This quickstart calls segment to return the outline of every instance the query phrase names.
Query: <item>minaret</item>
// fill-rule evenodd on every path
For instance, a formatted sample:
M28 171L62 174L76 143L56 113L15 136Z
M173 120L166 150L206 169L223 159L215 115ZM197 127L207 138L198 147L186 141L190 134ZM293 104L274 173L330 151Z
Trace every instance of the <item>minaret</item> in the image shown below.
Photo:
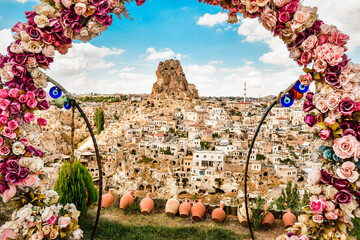
M244 102L246 102L246 80L244 83Z

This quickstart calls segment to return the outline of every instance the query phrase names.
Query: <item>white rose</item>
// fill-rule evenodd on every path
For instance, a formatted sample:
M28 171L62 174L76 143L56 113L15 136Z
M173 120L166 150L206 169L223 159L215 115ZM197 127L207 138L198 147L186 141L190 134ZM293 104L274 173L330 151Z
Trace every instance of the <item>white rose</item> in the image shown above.
M76 229L73 233L73 238L76 240L81 239L83 236L83 231L80 229Z
M313 168L311 172L308 174L308 178L307 180L308 184L313 185L315 185L319 183L321 179L321 173L320 168L316 167L314 168Z
M21 40L26 42L30 40L30 38L29 34L25 31L21 31L20 34Z
M16 44L17 43L12 43L10 47L10 51L16 54L23 53L23 50L20 45Z
M336 188L331 185L330 185L326 187L326 196L331 199L333 200L338 191Z
M313 185L315 186L310 186L306 188L312 193L312 194L317 195L321 194L322 190L321 186L319 185Z
M355 199L353 197L350 203L351 204L343 205L345 204L340 204L340 207L349 217L354 218L354 215L352 213L359 205Z
M31 207L24 207L20 209L16 214L16 216L21 222L25 220L25 219L29 219L30 218L32 214L32 210Z
M38 157L34 158L33 159L33 160L29 167L30 171L34 172L38 172L42 171L44 167L44 163L42 159Z
M98 32L99 34L101 30L99 24L98 24L94 21L89 21L88 25L87 25L90 32L98 34Z
M40 29L41 28L46 28L44 27L48 26L49 22L49 19L44 15L38 15L34 17L34 21Z
M14 75L11 71L1 70L0 73L0 77L2 81L2 82L6 83L12 81L14 77Z
M9 221L7 222L3 225L0 227L3 229L10 229L15 230L19 227L17 223L14 221Z
M23 155L25 152L25 146L24 144L20 142L17 142L13 144L12 147L12 152L16 155Z
M45 209L41 215L41 218L43 222L45 222L51 218L53 214L53 211L48 207L46 208Z
M42 77L38 77L33 79L35 87L40 88L46 88L48 85L48 83L46 79Z

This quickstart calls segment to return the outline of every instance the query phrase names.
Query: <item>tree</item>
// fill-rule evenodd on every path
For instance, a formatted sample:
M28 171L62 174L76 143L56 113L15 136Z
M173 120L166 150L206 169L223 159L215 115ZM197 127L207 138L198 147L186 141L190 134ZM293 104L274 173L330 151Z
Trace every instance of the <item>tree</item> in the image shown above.
M97 133L100 134L104 129L104 112L102 108L97 108L95 114L95 125L97 129Z
M282 193L280 197L275 200L275 204L278 210L286 210L287 208L291 208L293 212L299 210L300 206L300 196L297 184L296 183L293 187L292 182L293 181L289 181L285 190L282 190Z
M67 162L63 164L57 181L55 185L54 190L60 195L59 202L64 205L68 203L74 203L77 209L82 212L85 211L86 207L98 201L98 193L93 183L93 180L87 168L80 163L80 161L75 160L72 166L69 174L70 163Z
M219 134L217 133L213 133L212 136L214 139L217 138L219 138Z
M257 161L266 160L266 157L262 154L258 154L257 153L256 158Z
M211 147L211 143L206 141L201 141L200 144L203 149L209 149Z

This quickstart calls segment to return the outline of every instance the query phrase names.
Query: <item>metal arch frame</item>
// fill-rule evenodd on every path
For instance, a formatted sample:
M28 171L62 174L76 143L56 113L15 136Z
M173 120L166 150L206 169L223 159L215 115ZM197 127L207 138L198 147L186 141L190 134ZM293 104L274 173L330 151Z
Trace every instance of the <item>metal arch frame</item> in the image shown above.
M248 194L247 190L248 178L248 169L250 161L250 156L252 152L252 150L256 141L257 136L263 123L273 107L280 102L283 96L292 89L293 89L296 84L299 81L297 81L292 84L284 91L280 92L277 98L270 106L264 114L259 124L258 125L253 138L248 152L245 170L244 192L245 202L245 207L248 224L248 226L251 236L252 240L255 240L254 234L253 232L252 225L249 213L248 204Z
M93 143L95 150L97 161L99 172L99 194L98 206L97 213L93 230L90 240L94 240L99 221L101 212L101 202L103 186L103 180L102 165L98 146L95 135L92 128L90 123L86 115L80 106L69 92L61 85L53 79L51 77L47 76L47 81L50 82L60 89L61 89L64 94L70 99L72 108L76 108L80 113L84 120L90 133Z

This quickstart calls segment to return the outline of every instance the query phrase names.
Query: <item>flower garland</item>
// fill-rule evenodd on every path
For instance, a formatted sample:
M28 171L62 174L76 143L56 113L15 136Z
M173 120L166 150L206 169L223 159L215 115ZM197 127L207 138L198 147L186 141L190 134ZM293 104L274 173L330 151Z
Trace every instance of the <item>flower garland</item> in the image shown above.
M65 55L71 47L74 39L88 41L105 31L113 23L111 12L120 18L121 14L128 18L127 10L124 5L129 0L43 0L41 4L35 6L33 11L24 12L28 21L24 23L19 22L12 28L14 40L7 49L7 55L0 55L0 157L0 197L4 203L14 200L17 205L17 209L14 213L11 221L5 223L0 229L0 238L5 239L80 239L83 235L77 223L79 214L74 205L68 205L64 207L58 203L58 194L53 191L47 191L43 194L40 184L44 167L44 163L42 159L43 153L40 149L35 149L31 143L36 137L36 124L40 126L46 126L47 122L44 118L35 119L34 110L48 110L50 105L46 98L47 76L40 68L47 70L54 59L55 51ZM137 5L142 5L146 0L136 0Z
M351 239L346 230L353 228L351 218L360 217L360 182L359 178L360 158L360 90L359 86L360 76L360 65L352 63L345 53L347 49L346 44L350 37L342 33L334 26L325 24L318 18L317 9L301 5L300 0L198 0L211 5L220 5L222 9L229 12L228 22L235 24L238 20L237 13L241 14L246 18L259 18L259 22L276 36L283 40L290 53L290 58L297 62L299 66L303 67L305 74L299 77L301 84L306 86L315 81L316 93L307 93L304 102L303 109L307 114L304 120L309 127L318 126L319 130L316 135L320 138L315 149L323 163L322 169L315 168L308 176L308 190L313 194L310 200L310 205L303 210L307 213L300 216L297 223L292 227L287 235L281 236L277 239L305 240L312 239Z

